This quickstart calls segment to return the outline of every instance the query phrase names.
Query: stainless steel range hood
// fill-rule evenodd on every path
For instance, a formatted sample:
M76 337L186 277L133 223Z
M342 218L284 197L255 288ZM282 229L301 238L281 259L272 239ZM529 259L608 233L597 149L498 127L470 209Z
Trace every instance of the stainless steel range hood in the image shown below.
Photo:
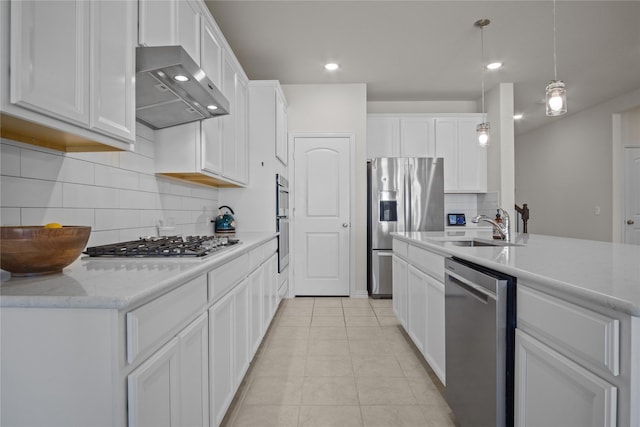
M136 47L136 116L138 121L154 129L160 129L219 116L229 114L229 102L203 71L181 46L162 46L158 47Z

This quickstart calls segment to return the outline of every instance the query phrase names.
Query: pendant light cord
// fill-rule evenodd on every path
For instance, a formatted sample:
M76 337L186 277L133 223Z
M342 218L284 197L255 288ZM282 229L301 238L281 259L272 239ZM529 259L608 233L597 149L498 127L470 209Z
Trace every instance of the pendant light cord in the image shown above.
M484 60L484 38L483 36L484 26L480 26L481 32L481 79L482 101L482 106L483 122L486 122L485 109L485 96L484 75L485 71Z
M557 81L557 64L556 43L556 0L553 0L553 48L554 70L554 80Z

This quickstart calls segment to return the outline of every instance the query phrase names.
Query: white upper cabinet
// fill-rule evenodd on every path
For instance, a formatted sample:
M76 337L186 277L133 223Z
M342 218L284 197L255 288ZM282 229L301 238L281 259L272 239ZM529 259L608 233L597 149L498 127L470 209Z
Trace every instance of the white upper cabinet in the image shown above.
M12 1L11 8L11 102L55 117L71 121L81 125L89 123L89 37L90 3L80 1L50 2Z
M399 119L395 117L379 117L369 115L367 121L367 158L390 157L400 157L400 146Z
M200 61L201 67L211 81L219 88L221 84L221 65L223 49L218 35L211 22L203 18L201 37L201 44Z
M138 0L139 13L138 36L138 44L145 46L154 46L175 45L177 38L177 2L173 1Z
M93 101L91 105L91 127L108 134L128 139L135 140L135 94L134 81L131 77L135 71L135 3L124 1L97 1L91 3L91 23L93 30L91 34L91 62L90 75L92 80L90 97ZM118 21L120 25L113 24Z
M134 2L126 1L92 2L68 0L64 1L19 1L3 2L2 11L10 14L9 28L3 30L3 36L10 32L9 52L3 52L3 64L9 63L3 67L3 88L9 87L9 97L3 96L3 110L10 116L81 138L86 147L103 143L118 149L130 149L129 143L135 142L135 93L134 89L136 8ZM79 142L73 149L63 143L46 145L34 137L31 142L27 129L11 129L25 138L20 140L66 151L91 151L90 147L85 150ZM10 78L7 86L5 78ZM4 122L10 126L14 122Z
M234 176L232 178L239 182L244 184L248 183L248 161L249 157L248 142L248 81L238 73L238 83L236 89L236 96L235 135L236 145L235 143L236 158Z
M459 187L458 170L459 145L457 143L458 134L457 129L457 119L452 119L441 118L436 120L436 130L438 142L435 155L444 159L444 187L446 193Z
M200 49L201 35L201 15L195 2L191 0L178 1L177 12L177 44L182 46L193 59L196 63L200 63L200 57L201 53Z
M367 158L386 157L433 157L435 151L434 144L434 117L420 115L402 116L381 116L369 115L367 122Z
M204 120L196 124L187 124L156 131L156 172L162 174L217 187L235 187L247 185L248 179L248 92L248 79L203 2L191 0L176 0L164 1L140 0L139 44L147 46L170 45L181 45L200 66L209 78L222 92L229 102L230 114Z
M288 159L288 129L287 106L284 97L280 91L276 91L275 122L275 151L276 157L285 165L287 165Z
M433 157L435 152L434 141L434 120L431 118L400 118L400 157Z
M269 81L253 80L249 82L247 103L248 125L247 148L250 152L248 168L249 181L246 187L240 190L236 189L221 189L219 193L219 203L232 206L237 213L236 219L242 226L245 231L276 231L276 222L273 218L276 209L274 193L275 189L275 175L280 173L283 177L288 178L287 168L283 163L283 159L277 156L278 150L285 151L282 155L286 160L286 100L278 81Z
M208 20L204 19L202 28L201 49L201 67L208 77L217 87L221 87L221 82L222 60L223 50L218 36L213 26ZM221 119L209 119L202 121L202 148L203 152L202 161L202 169L213 174L222 174L222 150Z
M139 0L139 17L138 39L139 45L150 46L181 45L196 63L200 63L201 23L201 13L196 2L192 0L170 1L146 0Z
M367 121L367 158L384 157L443 157L445 178L444 189L446 193L480 193L487 191L487 157L486 148L479 147L474 127L482 120L480 114L369 114Z
M222 62L222 92L229 101L231 113L221 118L222 138L222 174L225 178L242 183L247 183L247 157L248 153L247 144L247 102L248 98L247 89L248 83L237 68L232 56L225 51Z
M435 118L435 156L444 158L444 167L445 177L444 184L445 192L470 193L481 193L487 191L487 151L478 144L475 128L480 121L480 116L468 118Z

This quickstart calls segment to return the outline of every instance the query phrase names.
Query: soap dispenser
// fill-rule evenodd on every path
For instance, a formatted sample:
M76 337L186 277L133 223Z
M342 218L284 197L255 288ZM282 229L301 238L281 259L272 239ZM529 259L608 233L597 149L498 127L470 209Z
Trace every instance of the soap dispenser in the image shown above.
M494 225L493 228L493 239L502 239L502 235L500 230L498 226ZM499 209L497 211L495 221L497 224L502 225L502 220Z

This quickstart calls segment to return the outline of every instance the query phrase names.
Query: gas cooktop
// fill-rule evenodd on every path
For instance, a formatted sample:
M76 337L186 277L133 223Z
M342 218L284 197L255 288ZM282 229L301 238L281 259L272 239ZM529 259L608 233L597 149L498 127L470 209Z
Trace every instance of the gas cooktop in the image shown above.
M167 236L165 237L143 237L137 240L116 243L91 247L87 247L84 253L92 257L201 257L215 253L241 242L237 239L232 237L202 236Z

